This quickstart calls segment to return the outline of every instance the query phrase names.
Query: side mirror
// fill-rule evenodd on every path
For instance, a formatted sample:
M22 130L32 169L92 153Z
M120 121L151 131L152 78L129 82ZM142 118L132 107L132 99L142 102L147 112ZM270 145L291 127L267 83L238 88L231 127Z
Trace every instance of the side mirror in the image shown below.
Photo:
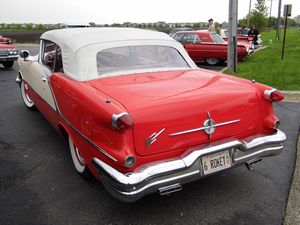
M27 50L21 50L20 55L21 58L26 59L29 55L29 51Z

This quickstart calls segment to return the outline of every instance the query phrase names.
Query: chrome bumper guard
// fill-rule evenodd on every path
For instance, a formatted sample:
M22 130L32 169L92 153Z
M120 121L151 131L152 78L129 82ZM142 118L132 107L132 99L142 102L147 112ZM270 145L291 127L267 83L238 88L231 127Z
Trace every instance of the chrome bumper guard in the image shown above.
M148 194L156 192L164 193L168 193L168 188L172 192L177 190L181 190L181 185L205 177L202 168L201 156L210 154L226 150L229 150L232 161L232 165L230 168L246 164L248 162L265 157L278 155L282 152L283 144L286 140L286 136L282 131L277 130L276 134L264 136L255 136L242 140L228 140L200 147L194 147L188 150L187 153L178 158L166 161L161 161L154 163L145 165L128 174L122 174L107 164L96 158L93 158L93 163L100 175L104 186L113 196L122 201L129 202L135 201Z

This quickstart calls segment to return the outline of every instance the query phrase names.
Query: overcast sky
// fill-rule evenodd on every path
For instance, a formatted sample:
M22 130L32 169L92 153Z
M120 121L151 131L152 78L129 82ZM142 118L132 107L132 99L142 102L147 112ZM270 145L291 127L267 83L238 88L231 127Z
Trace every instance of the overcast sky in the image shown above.
M228 21L228 10L229 0L83 0L51 0L47 1L43 0L1 0L0 15L0 23L85 23L94 22L98 24L132 22L155 22L159 21L172 22L203 22L211 18L219 22ZM248 12L250 0L238 0L238 17L243 18ZM282 0L282 6L285 4L292 4L292 18L300 14L300 0ZM272 15L277 17L278 4L279 0L273 0ZM252 9L257 1L252 0ZM267 0L267 5L270 6L270 0Z

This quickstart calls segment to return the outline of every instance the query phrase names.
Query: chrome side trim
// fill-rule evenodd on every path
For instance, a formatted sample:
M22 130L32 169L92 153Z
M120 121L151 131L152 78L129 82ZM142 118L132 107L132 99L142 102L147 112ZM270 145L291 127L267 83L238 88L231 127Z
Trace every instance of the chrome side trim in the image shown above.
M240 121L240 119L236 119L238 120L234 120L220 123L215 124L211 126L205 126L193 129L187 130L182 131L170 134L168 135L170 136L174 136L190 133L203 130L208 129L212 127L217 127L226 125L238 122Z
M104 150L98 146L90 140L75 128L72 124L68 122L66 118L61 114L59 112L59 114L66 124L81 137L88 143L91 145L106 156L112 160L116 162L118 162L118 160L114 158L114 157L110 155Z
M212 145L194 147L187 150L188 153L182 155L177 158L144 165L131 173L123 174L118 171L109 165L94 157L92 161L101 176L104 187L113 195L117 198L123 201L133 201L137 200L143 196L160 190L160 188L167 187L174 184L182 184L196 180L206 176L202 171L201 160L202 156L226 150L229 150L232 160L232 167L243 165L252 160L256 160L265 157L277 155L281 153L286 137L282 131L278 130L275 134L263 136L254 136L247 139L239 140L224 140L220 143L212 143Z

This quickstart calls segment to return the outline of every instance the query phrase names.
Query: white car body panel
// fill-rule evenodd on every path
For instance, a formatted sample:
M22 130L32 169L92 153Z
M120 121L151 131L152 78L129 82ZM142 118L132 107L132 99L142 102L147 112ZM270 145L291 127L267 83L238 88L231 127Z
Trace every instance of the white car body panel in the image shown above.
M33 57L31 56L25 60L21 58L18 59L18 63L20 68L22 79L27 82L36 93L46 102L50 105L53 110L56 110L56 106L55 103L50 87L48 80L48 78L51 74L51 71L43 65L38 61L38 56Z

